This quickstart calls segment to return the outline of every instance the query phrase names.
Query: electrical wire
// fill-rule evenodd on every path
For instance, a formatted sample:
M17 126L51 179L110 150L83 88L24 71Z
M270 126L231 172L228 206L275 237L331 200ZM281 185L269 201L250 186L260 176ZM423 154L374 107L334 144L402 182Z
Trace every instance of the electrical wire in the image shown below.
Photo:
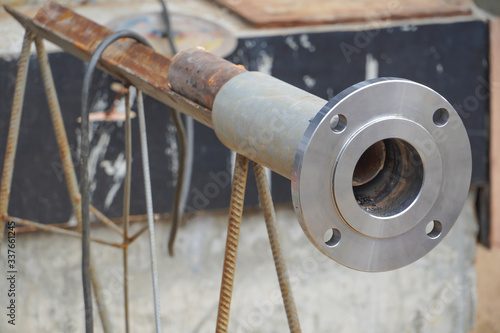
M93 74L98 62L106 48L118 39L125 38L131 38L151 48L150 43L143 37L131 31L120 31L112 34L103 40L97 47L89 61L83 80L81 107L81 145L80 168L80 191L82 199L82 277L84 300L86 333L93 333L92 290L90 272L90 232L89 209L90 201L88 171L88 163L90 148L89 132L88 105L89 92Z
M179 145L179 161L180 163L174 199L172 224L169 237L168 247L169 255L174 256L174 245L177 231L185 209L190 187L192 176L194 152L194 120L188 116L184 116L185 129L180 114L172 108L172 118L177 129ZM162 8L162 15L165 26L164 38L166 36L171 50L174 55L178 52L172 34L170 15L165 1L159 0Z

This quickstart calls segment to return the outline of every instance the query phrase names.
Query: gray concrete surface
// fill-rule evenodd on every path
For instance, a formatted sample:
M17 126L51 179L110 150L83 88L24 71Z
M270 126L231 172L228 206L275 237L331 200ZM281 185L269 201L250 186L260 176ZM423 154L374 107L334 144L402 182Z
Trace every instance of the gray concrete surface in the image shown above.
M311 245L303 234L291 207L277 208L277 214L303 332L349 332L457 333L468 332L473 328L476 304L476 277L474 268L476 223L471 195L456 225L443 242L432 252L412 265L396 271L381 273L366 273L350 270L326 258ZM80 245L76 239L41 232L17 235L18 286L16 327L7 324L7 283L0 282L0 332L10 333L49 332L84 332L80 264ZM176 258L168 258L166 249L169 223L156 223L163 327L165 332L214 332L228 214L222 212L215 214L201 213L189 220L180 230L176 247ZM264 223L261 212L246 212L243 222L229 332L287 332L287 325ZM130 307L132 332L154 332L154 324L151 281L149 266L148 237L144 236L130 247ZM122 254L120 250L93 244L93 253L99 268L98 276L105 289L104 301L109 308L115 332L124 332L122 297ZM113 232L102 227L92 229L93 234L103 238L120 240ZM4 280L6 247L3 243L0 266ZM96 332L101 332L99 320L96 316ZM132 229L137 230L141 225L135 224Z

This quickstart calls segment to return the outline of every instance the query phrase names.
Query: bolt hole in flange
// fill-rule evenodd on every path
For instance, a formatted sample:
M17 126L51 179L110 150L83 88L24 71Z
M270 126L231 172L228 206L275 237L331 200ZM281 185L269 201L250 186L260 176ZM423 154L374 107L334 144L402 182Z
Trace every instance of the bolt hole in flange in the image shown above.
M347 124L347 120L345 116L341 114L337 114L333 116L330 121L330 126L331 130L335 133L342 133L345 129Z
M404 211L411 206L418 196L422 188L424 177L424 169L421 157L414 147L402 139L391 138L376 142L365 151L359 159L353 172L352 185L354 196L360 208L370 215L377 217L388 217L396 215Z
M325 244L329 247L333 247L337 246L340 242L341 236L341 234L339 230L335 228L333 228L327 230L324 235L324 240Z
M435 124L436 125L440 127L445 126L449 119L449 113L446 109L442 108L441 108L437 110L436 110L433 115L433 121Z
M438 238L441 234L442 230L442 226L441 222L437 221L438 220L433 220L428 223L426 227L426 233L429 238L434 239Z

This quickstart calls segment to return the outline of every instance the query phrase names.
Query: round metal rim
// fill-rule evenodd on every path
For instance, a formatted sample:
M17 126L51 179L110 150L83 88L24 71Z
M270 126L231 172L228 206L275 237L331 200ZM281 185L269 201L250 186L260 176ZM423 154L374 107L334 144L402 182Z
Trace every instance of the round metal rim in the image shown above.
M292 174L292 196L296 213L303 230L314 245L327 256L348 267L363 271L385 271L402 267L419 259L435 247L449 231L455 222L466 199L470 183L472 165L469 140L460 117L449 103L440 95L429 88L411 81L392 78L381 78L360 83L347 89L328 102L311 121L302 139L294 162ZM357 132L366 130L366 125L387 117L414 122L413 126L419 126L428 134L415 138L422 141L420 147L433 146L438 148L429 148L441 157L442 163L441 181L436 198L426 213L421 213L421 218L416 219L408 230L390 237L374 237L364 234L345 221L337 204L338 193L332 190L331 181L334 167L346 144ZM343 114L347 120L346 128L340 133L334 133L330 128L330 119L337 114ZM435 124L432 119L434 111L441 108L448 110L449 114L448 122L444 126ZM442 228L438 236L428 236L425 230L428 223L434 220L440 221ZM336 228L336 234L341 236L334 246L328 246L323 238L325 231ZM428 174L438 170L426 170Z
M392 237L403 233L413 227L428 213L438 194L438 188L434 184L442 182L442 162L436 146L428 132L419 125L409 120L400 118L394 119L384 118L368 125L361 131L355 133L341 153L334 168L334 175L332 175L334 192L333 197L344 219L357 231L372 237ZM392 138L403 139L414 147L420 155L426 170L430 170L434 172L426 172L420 193L413 203L402 212L396 215L382 218L373 216L364 210L360 209L352 192L352 178L342 176L352 173L359 158L366 149L374 142ZM424 140L415 140L415 132L418 132L420 137L427 139L426 143L432 146L430 153L425 153ZM366 137L370 138L372 142L366 145ZM424 204L414 204L419 200ZM408 216L414 217L410 220Z

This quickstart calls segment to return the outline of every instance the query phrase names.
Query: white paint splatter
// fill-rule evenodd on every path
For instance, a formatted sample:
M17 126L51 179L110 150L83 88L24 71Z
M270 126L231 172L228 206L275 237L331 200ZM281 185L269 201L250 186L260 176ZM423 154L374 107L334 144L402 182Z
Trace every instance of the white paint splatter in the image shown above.
M304 48L311 52L313 52L316 50L315 46L310 43L312 42L310 42L307 34L302 34L299 38L300 45Z
M442 64L440 63L436 65L436 69L438 73L443 73L443 69L444 71Z
M303 78L303 80L306 86L311 89L312 88L314 87L316 83L316 79L308 75L304 75Z
M109 145L110 139L110 133L106 132L102 132L96 145L92 147L89 154L88 165L88 170L90 183L89 188L92 197L93 192L94 192L97 185L97 180L95 176L97 172L97 167L98 161L103 159L107 151Z
M171 186L175 186L177 182L177 175L179 167L179 156L177 140L176 135L177 132L174 124L170 122L167 126L165 134L166 142L166 147L164 152L167 157L168 165L168 170L172 172L172 182Z
M97 101L94 105L93 107L93 111L105 111L108 109L107 94L104 95L106 96L103 96L99 99Z
M113 202L115 197L123 182L126 172L126 161L124 152L120 152L118 156L114 162L107 160L101 161L100 165L104 170L107 175L113 177L113 184L110 189L106 196L104 203L105 209L109 208Z
M271 75L274 57L263 50L259 52L259 57L257 61L257 68L259 72L269 75Z
M418 30L418 27L415 25L405 25L401 27L401 31L408 32L414 32Z
M255 42L257 41L251 40L246 40L245 43L245 47L248 49L255 47L257 43Z
M368 52L366 56L365 75L365 80L373 79L378 77L379 73L379 64L377 60L369 53Z
M292 50L297 51L299 49L299 45L297 44L293 38L293 36L288 36L287 38L286 36L285 42Z

